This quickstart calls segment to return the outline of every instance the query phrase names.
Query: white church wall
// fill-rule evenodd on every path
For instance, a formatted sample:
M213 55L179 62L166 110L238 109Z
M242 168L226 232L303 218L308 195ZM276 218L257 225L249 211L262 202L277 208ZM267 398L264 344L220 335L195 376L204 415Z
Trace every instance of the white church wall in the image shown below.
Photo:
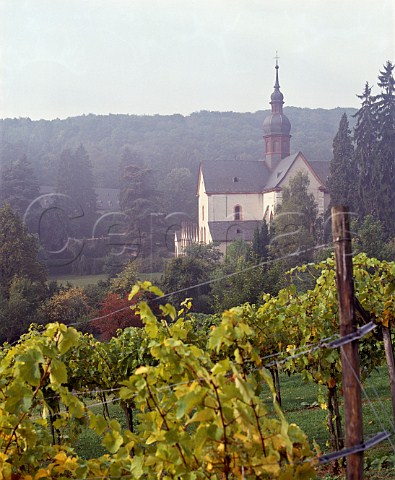
M210 216L210 208L211 208L209 196L206 194L205 190L204 179L201 174L198 191L198 228L199 240L200 242L209 243L208 236L209 227L208 229L208 223Z
M322 186L305 162L299 155L280 184L281 187L288 187L291 179L299 172L307 173L310 183L308 189L308 193L313 194L318 207L319 214L323 214L327 206L328 200L320 189L321 185Z
M263 194L257 193L250 193L248 194L221 194L211 195L209 200L211 204L209 221L227 221L235 219L235 208L236 206L240 207L241 220L259 220L262 218L263 202Z
M274 214L274 213L278 200L277 196L277 192L273 191L269 191L271 192L265 192L263 196L263 205L262 218L264 218L268 223L270 220L271 214L275 215Z

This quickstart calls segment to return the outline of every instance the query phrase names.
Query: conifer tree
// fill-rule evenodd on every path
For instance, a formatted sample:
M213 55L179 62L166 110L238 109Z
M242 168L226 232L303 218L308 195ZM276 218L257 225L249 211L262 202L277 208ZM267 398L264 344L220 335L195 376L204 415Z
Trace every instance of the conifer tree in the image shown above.
M374 174L375 166L375 160L374 153L376 149L377 139L377 125L374 101L371 93L372 87L366 82L364 90L361 95L357 95L361 100L361 107L355 115L356 119L356 125L354 131L355 152L354 153L354 163L356 171L356 200L355 207L360 217L364 217L368 214L374 214L376 211L376 197L374 191L374 184L375 178Z
M18 213L22 217L33 200L34 201L39 195L39 186L30 163L24 154L20 159L12 162L8 165L4 166L1 172L0 187L0 204L8 203L14 211Z
M377 217L383 224L387 233L391 235L395 235L395 217L394 213L395 195L395 81L393 75L394 65L388 61L384 66L384 70L380 71L378 86L381 88L381 93L374 98L376 109L378 128L378 140L376 145L375 158L376 169L374 173L377 187L376 193L378 197L377 204Z
M394 65L389 60L384 66L384 70L380 72L378 85L382 90L380 94L375 97L376 107L379 125L379 135L380 139L391 141L391 147L393 143L395 132L395 80L393 75Z
M70 208L74 210L75 217L80 217L80 222L72 221L73 229L70 234L77 237L90 236L94 225L96 210L96 195L94 189L94 183L92 169L89 156L82 144L81 145L73 152L69 149L64 150L61 154L60 158L57 183L57 192L67 195L71 199Z
M152 261L152 254L160 248L164 248L165 235L162 234L165 230L163 221L164 215L164 206L159 197L156 186L157 182L153 170L141 164L128 164L124 167L121 179L120 200L120 206L122 210L128 217L129 222L127 236L129 242L138 247L139 254L146 258L151 257Z
M393 213L395 198L395 86L392 63L388 61L379 75L378 85L382 91L374 97L371 93L371 87L366 83L363 94L358 96L362 101L361 107L356 114L357 121L354 134L354 139L356 144L354 158L357 176L357 195L358 201L357 205L361 220L367 215L372 215L382 222L387 237L395 234L395 217Z
M332 205L343 205L353 209L354 199L355 172L353 158L354 148L352 142L348 119L345 112L341 118L338 131L333 141L333 158L330 165L330 175L328 180L328 184Z
M262 224L261 224L260 228L257 227L254 232L252 244L252 252L255 257L259 262L263 262L267 260L269 252L270 237L269 229L266 220L263 220Z

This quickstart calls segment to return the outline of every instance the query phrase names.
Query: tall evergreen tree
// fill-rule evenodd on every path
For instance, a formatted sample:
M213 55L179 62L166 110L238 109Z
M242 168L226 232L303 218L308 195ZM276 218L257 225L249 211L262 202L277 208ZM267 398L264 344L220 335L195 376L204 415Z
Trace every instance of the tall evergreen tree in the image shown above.
M345 205L352 209L354 205L355 171L353 157L354 149L351 136L348 119L345 112L341 118L338 131L333 141L333 157L330 166L330 175L328 181L328 187L330 192L331 202L332 205Z
M378 128L378 140L376 144L375 159L376 166L375 175L375 183L377 186L377 217L382 222L388 235L395 235L395 217L394 213L395 195L395 81L393 75L394 65L388 61L380 72L378 85L381 89L381 93L374 97L376 109Z
M384 70L380 71L378 85L381 89L381 93L374 97L376 104L377 113L379 125L379 135L380 139L391 141L391 146L393 146L395 131L395 80L393 75L394 65L388 60L384 66Z
M31 202L39 196L39 186L30 163L25 154L21 158L3 167L1 172L0 187L0 204L8 203L14 211L23 216Z
M358 96L362 101L361 107L356 114L357 121L354 134L354 139L356 144L354 160L356 166L358 189L357 187L358 209L361 219L368 215L372 215L382 222L387 237L395 234L395 217L393 213L393 206L395 202L395 83L393 75L394 65L388 61L378 76L378 85L382 92L373 97L370 86L366 83L363 94Z
M269 253L269 246L271 237L266 219L265 221L264 219L259 229L258 226L254 232L252 244L252 253L258 262L263 262L267 260Z
M138 245L139 254L146 258L150 257L153 263L153 254L161 249L165 248L165 234L166 229L163 220L166 213L165 207L161 201L156 187L157 183L153 170L140 164L129 164L124 167L123 174L121 178L120 205L122 210L128 217L128 228L127 237L129 242L134 245Z
M85 236L90 236L94 225L96 210L96 195L94 189L94 183L92 169L89 156L84 147L81 145L73 152L68 148L61 153L58 172L57 185L57 192L67 195L71 200L69 205L76 217L80 217L79 221L73 221L71 235L79 237Z
M174 168L167 175L164 180L163 197L163 204L166 210L166 213L183 212L189 214L191 218L195 216L196 207L195 203L197 199L190 193L194 191L196 181L190 170L187 168Z
M361 95L357 95L361 102L361 107L355 115L356 119L356 125L354 131L355 152L354 153L354 162L356 173L356 201L355 206L357 211L361 217L375 213L377 208L375 190L378 186L374 184L376 178L374 172L376 167L374 154L377 146L377 122L375 110L374 100L371 93L372 87L366 82L364 90Z

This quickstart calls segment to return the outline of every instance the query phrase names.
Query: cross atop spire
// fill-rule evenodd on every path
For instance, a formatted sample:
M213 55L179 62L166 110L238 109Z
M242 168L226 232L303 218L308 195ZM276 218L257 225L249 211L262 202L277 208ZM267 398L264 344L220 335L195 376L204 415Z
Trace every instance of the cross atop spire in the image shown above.
M282 114L282 107L284 103L283 99L283 95L280 90L279 77L279 69L278 60L279 58L277 50L276 52L276 56L274 57L276 61L275 70L275 80L274 91L271 96L272 113L277 114L277 113Z
M280 90L279 77L278 51L276 51L275 62L275 81L274 90L270 97L271 110L271 114L266 117L263 124L263 128L265 143L265 161L271 171L280 160L290 155L290 136L291 125L289 120L283 112L284 97Z
M276 61L275 70L276 68L276 79L274 87L276 91L279 91L280 85L279 86L278 72L279 68L278 61L279 59L278 52L276 49L276 56L274 57Z

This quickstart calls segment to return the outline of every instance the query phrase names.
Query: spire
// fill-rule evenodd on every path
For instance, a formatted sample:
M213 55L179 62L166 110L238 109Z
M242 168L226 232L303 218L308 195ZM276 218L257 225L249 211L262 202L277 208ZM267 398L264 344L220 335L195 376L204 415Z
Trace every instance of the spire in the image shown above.
M272 105L272 113L282 113L282 107L284 103L283 99L283 95L280 91L279 77L278 70L279 70L278 59L279 59L277 51L276 50L276 54L275 58L276 62L275 69L276 73L275 77L277 78L275 80L274 91L271 96L271 100L270 104Z
M265 160L271 171L279 161L290 154L290 136L291 125L289 120L283 112L284 97L280 90L279 75L278 55L276 51L275 61L276 59L275 70L275 80L274 91L271 95L270 99L271 109L271 113L265 119L263 125L263 130L265 142Z
M279 58L277 50L276 52L276 56L274 57L276 61L275 70L276 68L276 81L274 86L275 90L279 91L280 88L278 76L278 68L279 70L278 60Z

